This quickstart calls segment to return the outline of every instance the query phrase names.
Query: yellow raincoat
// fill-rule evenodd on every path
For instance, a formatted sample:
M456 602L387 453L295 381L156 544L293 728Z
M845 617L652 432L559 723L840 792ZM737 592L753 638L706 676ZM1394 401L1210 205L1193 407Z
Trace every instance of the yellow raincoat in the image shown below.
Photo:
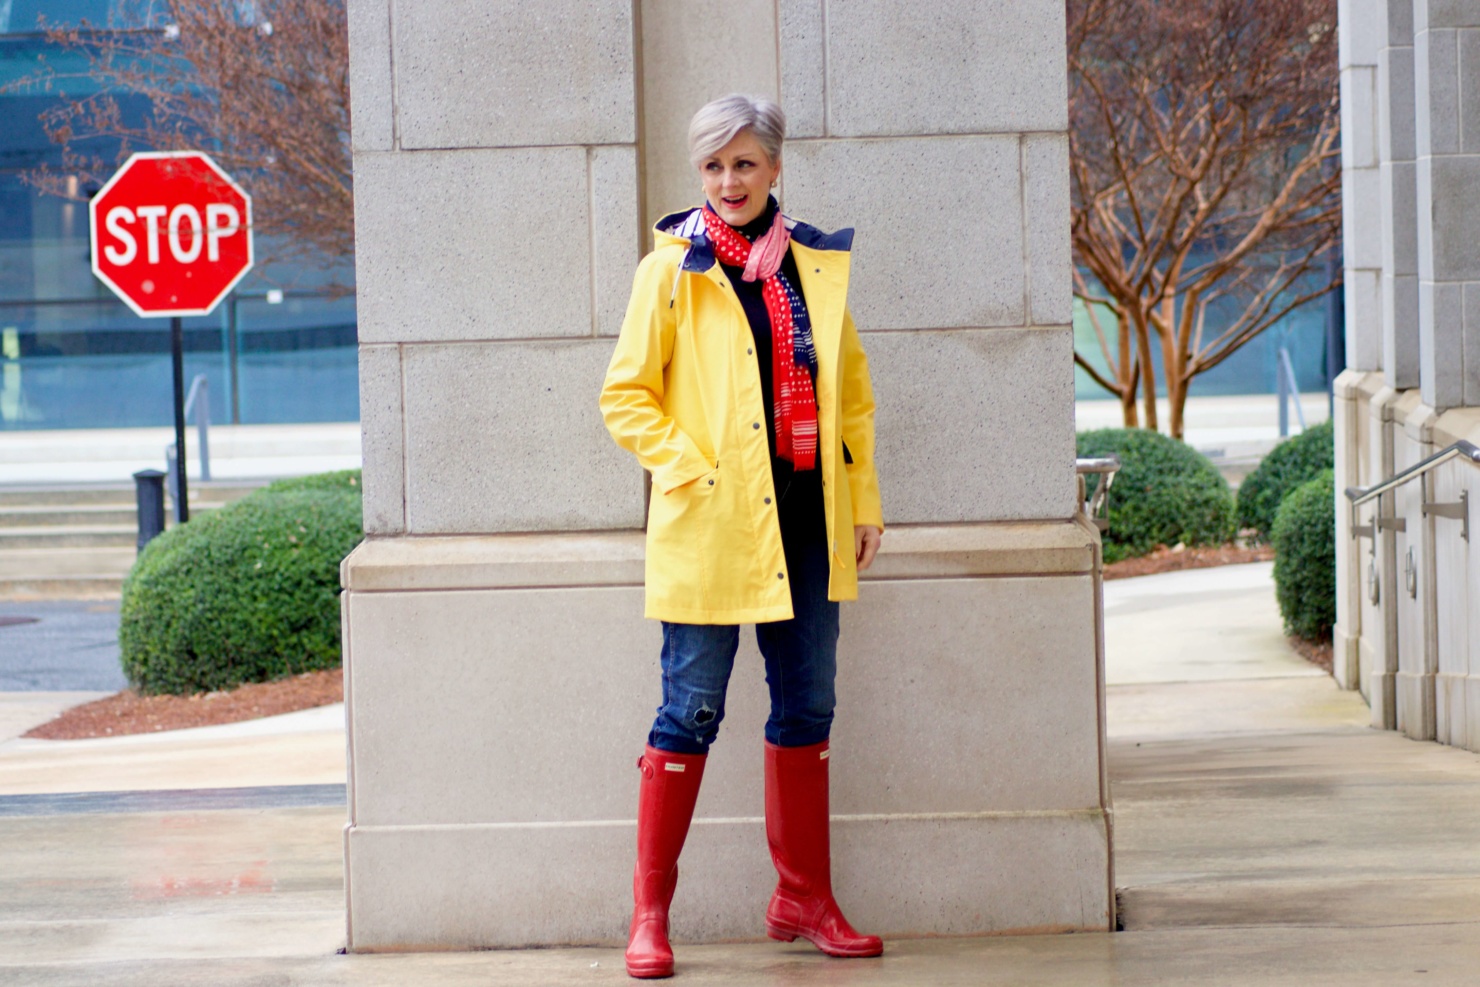
M669 216L656 225L656 248L640 262L626 315L599 401L609 433L653 476L646 545L646 617L675 623L736 624L792 619L790 590L776 507L760 378L750 325L726 275L715 259L697 209ZM873 398L866 356L846 305L852 229L830 234L786 219L816 344L819 447L831 567L828 599L839 601L857 598L853 525L883 525L874 459Z

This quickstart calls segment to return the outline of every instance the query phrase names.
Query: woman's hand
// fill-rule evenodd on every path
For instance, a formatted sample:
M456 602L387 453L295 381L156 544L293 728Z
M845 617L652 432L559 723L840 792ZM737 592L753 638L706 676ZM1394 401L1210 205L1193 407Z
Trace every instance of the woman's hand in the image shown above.
M856 525L855 530L855 558L858 571L863 571L869 568L881 543L881 528L871 525Z

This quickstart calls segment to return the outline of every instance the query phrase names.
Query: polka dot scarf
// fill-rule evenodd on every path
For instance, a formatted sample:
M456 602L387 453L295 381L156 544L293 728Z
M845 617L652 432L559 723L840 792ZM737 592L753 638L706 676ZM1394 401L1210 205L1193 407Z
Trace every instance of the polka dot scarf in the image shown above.
M762 296L771 322L774 413L777 455L793 464L795 471L815 469L818 439L817 407L813 387L816 359L809 318L803 298L780 271L790 236L781 213L777 210L772 227L752 244L727 224L706 204L702 215L717 257L724 264L744 267L743 281L762 280Z

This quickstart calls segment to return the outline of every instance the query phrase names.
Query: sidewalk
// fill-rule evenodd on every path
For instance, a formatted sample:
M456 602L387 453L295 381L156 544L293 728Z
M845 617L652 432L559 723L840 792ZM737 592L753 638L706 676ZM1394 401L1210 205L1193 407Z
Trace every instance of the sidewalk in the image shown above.
M173 427L87 430L0 431L0 486L95 483L131 483L132 473L145 469L166 469L165 447L174 443ZM361 432L358 422L340 423L267 425L211 425L208 435L213 480L257 480L360 467ZM186 438L187 469L192 482L201 476L197 428L190 426Z
M980 985L1312 987L1472 984L1480 964L1480 756L1367 728L1366 705L1283 648L1267 563L1120 580L1105 584L1111 767L1116 809L1117 877L1126 932L1113 934L892 941L880 960L831 961L804 945L767 943L679 946L677 985ZM133 740L0 743L0 985L177 985L558 985L627 983L618 948L343 956L342 809L329 782L342 782L342 737L333 706L317 713ZM94 790L110 776L184 791L75 797L56 792ZM338 776L324 763L331 751L341 759ZM247 784L233 792L198 791Z

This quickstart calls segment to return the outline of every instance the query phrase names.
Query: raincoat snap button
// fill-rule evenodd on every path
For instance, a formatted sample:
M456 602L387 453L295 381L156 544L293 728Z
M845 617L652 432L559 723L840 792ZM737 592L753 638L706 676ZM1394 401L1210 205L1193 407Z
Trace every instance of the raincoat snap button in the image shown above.
M784 573L778 572L777 575L779 580L784 579Z
M765 497L764 499L764 503L768 505L771 504L772 501L770 497Z
M759 423L757 422L758 423L753 423L753 429L757 430L761 427Z
M748 356L753 354L753 349L751 348L747 348L747 352Z
M708 481L708 485L714 485L715 480L711 479Z

